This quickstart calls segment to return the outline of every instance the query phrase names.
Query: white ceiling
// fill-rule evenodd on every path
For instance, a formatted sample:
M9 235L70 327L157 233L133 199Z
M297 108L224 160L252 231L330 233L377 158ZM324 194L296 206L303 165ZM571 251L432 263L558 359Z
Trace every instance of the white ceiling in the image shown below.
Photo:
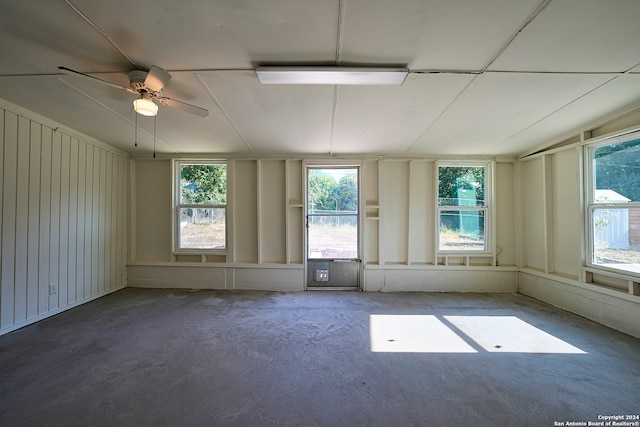
M135 155L150 155L153 145L153 119L139 116L138 148L134 148L135 120L132 108L133 95L74 76L61 74L56 67L65 66L128 87L127 71L158 65L173 74L163 94L210 110L206 119L161 105L157 118L156 139L158 153L209 153L259 155L309 154L454 155L514 156L576 130L601 117L640 102L640 0L182 0L2 0L0 8L0 97ZM403 86L304 86L260 85L254 69L262 65L384 65L409 67L410 73Z

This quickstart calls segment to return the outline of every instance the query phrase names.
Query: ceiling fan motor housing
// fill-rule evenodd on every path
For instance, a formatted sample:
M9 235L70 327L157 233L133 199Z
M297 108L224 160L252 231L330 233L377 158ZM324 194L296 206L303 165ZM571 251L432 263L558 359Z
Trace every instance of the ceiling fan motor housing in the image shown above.
M144 83L148 73L145 71L138 70L134 70L129 72L129 77L131 89L132 88L138 92L143 91L148 91Z

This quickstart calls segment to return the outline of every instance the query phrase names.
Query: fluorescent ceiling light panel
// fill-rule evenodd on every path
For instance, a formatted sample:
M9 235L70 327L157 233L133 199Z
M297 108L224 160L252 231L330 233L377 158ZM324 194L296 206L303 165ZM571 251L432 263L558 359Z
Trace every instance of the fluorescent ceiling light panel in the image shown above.
M260 67L256 69L257 76L262 84L282 84L325 85L402 85L408 73L408 69L404 68L364 67Z

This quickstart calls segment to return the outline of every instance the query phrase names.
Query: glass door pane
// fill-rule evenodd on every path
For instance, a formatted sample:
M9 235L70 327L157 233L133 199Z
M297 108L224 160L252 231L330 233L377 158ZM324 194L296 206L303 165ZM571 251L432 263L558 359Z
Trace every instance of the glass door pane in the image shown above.
M308 258L321 259L327 258L332 259L340 258L345 259L353 259L358 258L358 246L357 217L353 216L337 216L315 215L309 217L308 238Z
M307 193L307 223L308 227L307 244L308 250L307 257L311 259L358 259L358 168L310 168L308 172Z

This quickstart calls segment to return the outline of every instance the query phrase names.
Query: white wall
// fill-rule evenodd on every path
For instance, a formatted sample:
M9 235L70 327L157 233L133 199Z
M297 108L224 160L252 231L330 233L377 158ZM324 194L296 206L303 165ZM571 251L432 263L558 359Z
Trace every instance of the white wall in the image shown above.
M167 160L135 159L135 217L131 220L135 227L135 255L128 268L129 285L147 287L193 287L219 289L241 289L304 290L304 241L304 166L306 159L229 159L229 249L227 254L212 257L186 256L173 257L170 237L171 205L171 162ZM435 162L431 159L363 159L352 158L343 161L362 165L361 181L364 210L362 225L363 290L484 291L515 292L517 288L517 269L514 265L512 163L497 163L496 176L500 184L496 186L497 246L502 252L499 257L500 267L494 266L494 256L454 259L453 265L445 266L435 260ZM313 160L325 164L340 161L335 159Z
M543 272L554 273L576 279L580 276L581 258L581 236L582 212L580 204L581 189L580 162L581 148L577 147L547 155L542 155L528 161L524 161L520 170L522 174L522 185L520 189L523 201L523 216L525 267Z
M523 239L520 243L524 246L524 266L530 268L542 271L545 271L545 203L545 198L543 182L544 170L543 158L542 157L526 162L520 169L522 175L522 188L519 189L523 201L522 217Z
M7 332L126 286L128 195L128 156L87 137L78 136L45 119L0 100L0 219L0 334Z
M135 224L132 230L135 234L132 239L134 243L131 255L134 259L145 261L171 261L171 255L171 168L171 162L167 160L155 159L140 159L135 162L135 183L133 192L135 196L133 203L137 212Z
M174 256L171 237L171 161L164 159L136 159L134 169L134 204L132 256L128 269L128 282L130 286L145 287L221 289L262 289L280 291L304 290L302 192L302 161L282 159L235 159L228 163L228 250L225 254L213 256L184 255Z
M518 187L520 206L514 207L522 216L519 233L523 236L516 251L521 251L523 261L518 279L520 292L635 336L640 337L640 297L636 278L602 272L594 272L585 268L584 208L581 201L583 189L582 165L583 145L569 144L525 158L517 165L514 181L520 183ZM583 134L567 140L569 142L595 135L603 135L640 124L640 116L638 112L590 129L585 129Z
M580 205L581 191L580 161L581 147L566 151L562 151L553 155L551 170L552 181L551 185L552 193L550 214L552 218L552 252L553 256L552 271L562 276L576 279L580 277L581 257L582 210Z
M496 206L496 236L497 264L501 266L513 266L516 264L515 245L515 226L516 218L514 206L515 205L514 172L514 167L513 163L504 163L498 162L496 165L496 198L495 202Z

